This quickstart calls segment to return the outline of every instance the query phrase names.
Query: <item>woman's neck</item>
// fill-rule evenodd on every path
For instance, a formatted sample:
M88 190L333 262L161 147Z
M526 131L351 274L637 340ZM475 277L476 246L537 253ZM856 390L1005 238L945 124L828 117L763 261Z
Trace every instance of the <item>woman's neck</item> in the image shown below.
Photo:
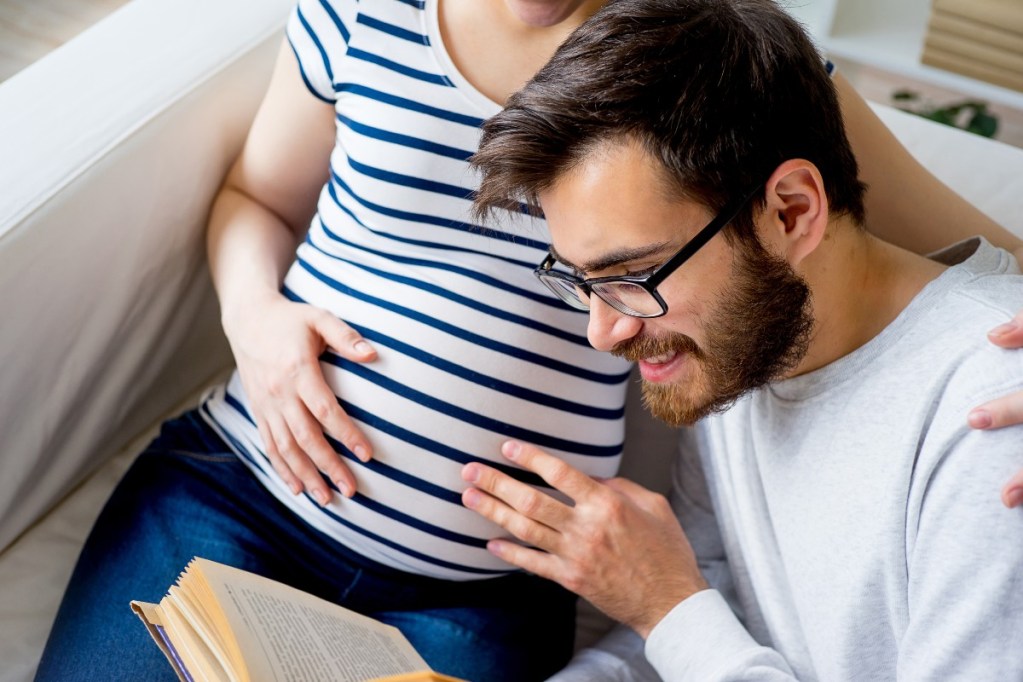
M509 96L520 88L547 62L564 39L603 4L603 0L556 0L545 2L534 0L438 0L438 18L442 40L450 58L462 74L478 91L502 106Z

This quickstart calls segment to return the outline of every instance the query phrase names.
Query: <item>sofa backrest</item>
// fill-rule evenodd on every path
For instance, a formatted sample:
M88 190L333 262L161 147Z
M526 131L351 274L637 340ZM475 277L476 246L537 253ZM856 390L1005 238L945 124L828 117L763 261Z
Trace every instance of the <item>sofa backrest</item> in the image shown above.
M0 550L92 470L230 364L204 260L203 233L210 201L239 146L264 91L291 0L134 0L103 21L0 86Z

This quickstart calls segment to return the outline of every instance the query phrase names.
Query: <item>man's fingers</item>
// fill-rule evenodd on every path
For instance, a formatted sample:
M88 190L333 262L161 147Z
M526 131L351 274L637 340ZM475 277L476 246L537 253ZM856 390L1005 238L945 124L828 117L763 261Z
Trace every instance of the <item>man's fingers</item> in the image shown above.
M504 561L541 577L560 582L560 560L554 555L518 544L509 540L497 539L488 542L487 549L493 554Z
M463 492L462 499L464 505L505 529L515 537L528 544L547 550L556 550L559 537L557 531L542 523L519 512L501 500L475 488L470 488Z
M992 342L999 346L1007 348L1018 348L1023 347L1023 311L1020 311L1013 319L1008 322L998 326L988 332L988 337Z
M971 410L967 418L968 423L972 428L981 429L990 429L1023 423L1023 392L1017 392L988 402Z
M587 475L561 460L534 446L511 439L502 445L502 454L508 459L521 467L537 474L552 487L566 494L572 499L578 502L588 493L594 490L599 484Z
M538 490L490 467L477 463L470 463L463 468L462 477L492 499L526 517L553 528L558 528L568 516L569 508L561 502ZM490 518L514 533L514 529L507 527L501 520Z

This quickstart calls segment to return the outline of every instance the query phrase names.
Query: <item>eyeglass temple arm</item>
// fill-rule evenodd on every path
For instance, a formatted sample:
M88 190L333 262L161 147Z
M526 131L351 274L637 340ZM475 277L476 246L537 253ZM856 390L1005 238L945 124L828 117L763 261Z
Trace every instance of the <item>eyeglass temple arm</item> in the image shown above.
M657 269L646 281L649 288L655 287L675 270L676 266L687 260L736 217L739 211L755 196L760 192L761 187L759 186L741 200L723 210L705 227L699 232L676 254Z

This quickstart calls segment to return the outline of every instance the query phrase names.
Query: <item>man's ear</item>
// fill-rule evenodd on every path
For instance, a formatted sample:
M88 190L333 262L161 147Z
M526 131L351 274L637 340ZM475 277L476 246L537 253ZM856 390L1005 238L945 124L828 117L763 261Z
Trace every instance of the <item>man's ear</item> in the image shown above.
M765 188L766 205L761 232L762 241L773 246L774 252L794 267L816 249L825 235L828 222L828 205L821 175L815 165L803 159L791 159L779 165L767 181Z

